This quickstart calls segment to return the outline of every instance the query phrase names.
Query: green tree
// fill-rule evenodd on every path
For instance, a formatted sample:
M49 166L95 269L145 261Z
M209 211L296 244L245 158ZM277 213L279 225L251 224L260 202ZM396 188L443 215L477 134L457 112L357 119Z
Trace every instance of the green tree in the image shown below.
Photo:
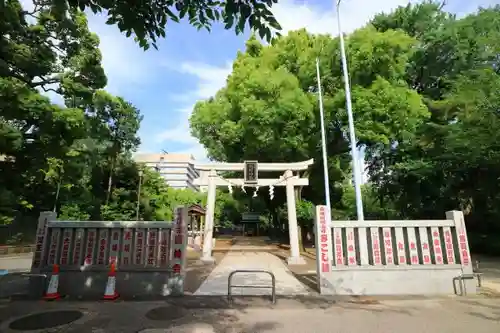
M106 204L111 194L114 169L119 155L127 151L134 150L138 147L140 141L137 134L142 117L134 106L119 97L115 97L103 91L99 91L94 94L92 104L87 109L87 116L91 124L91 128L97 133L93 133L95 137L100 139L108 148L105 153L107 157L107 162L109 169L106 196Z
M263 46L253 36L247 43L246 52L238 54L226 86L218 92L214 98L197 103L190 119L192 132L207 149L210 156L217 160L234 162L246 159L255 159L268 162L291 162L314 158L316 162L311 171L311 186L303 189L303 199L316 203L322 202L324 196L316 189L322 187L323 181L320 144L319 115L316 87L315 57L319 57L322 65L321 70L324 75L324 102L326 114L328 162L331 184L332 202L339 202L347 179L350 175L350 158L347 137L347 118L341 72L339 68L338 40L327 36L309 34L303 29L278 39L272 45ZM406 66L418 41L400 31L379 32L370 25L353 33L349 40L349 56L353 82L353 99L359 144L365 147L370 156L377 156L398 142L411 139L419 125L429 117L429 113L421 97L404 82ZM277 193L277 203L272 210L284 202L284 196Z
M420 4L401 8L393 13L375 17L374 24L381 32L389 28L401 29L418 37L419 43L407 67L406 78L407 84L413 88L424 98L426 105L432 116L424 123L417 126L417 135L411 140L402 142L380 155L371 171L373 184L381 200L391 200L403 218L442 218L444 211L452 209L464 210L474 248L498 253L500 249L493 249L494 237L500 232L497 187L498 169L495 162L498 158L497 131L499 101L496 93L499 88L500 6L480 9L475 13L459 19L446 13L436 4ZM415 29L417 25L423 28L421 13L426 14L429 29ZM481 234L476 243L474 234Z
M74 106L62 107L51 103L48 98L40 95L39 90L51 91L67 99L89 101L94 91L102 87L107 83L100 62L101 57L98 47L98 39L88 31L84 14L77 11L69 11L62 20L55 19L49 5L41 5L34 11L29 13L23 9L18 1L8 1L2 11L1 28L3 32L0 42L0 88L1 94L0 107L3 112L0 116L0 153L3 157L0 168L2 172L1 186L3 194L9 201L8 208L4 208L4 213L13 216L35 209L53 209L55 196L58 196L64 182L71 184L72 176L66 162L74 159L79 152L75 149L79 140L85 137L87 130L84 110Z
M63 219L134 219L136 210L138 175L138 166L131 160L131 154L139 143L137 132L141 118L139 110L121 98L112 96L101 90L107 83L101 63L98 37L88 31L85 14L75 8L59 11L49 2L40 2L30 11L25 10L18 1L9 1L2 7L0 23L2 34L0 38L0 175L0 224L12 223L15 230L33 232L36 218L40 211L55 209ZM164 219L164 206L151 208L141 201L141 212L145 218ZM149 181L143 189L147 198L161 196L166 188L164 181L162 188L157 182ZM48 92L64 101L64 105L56 105L40 92Z

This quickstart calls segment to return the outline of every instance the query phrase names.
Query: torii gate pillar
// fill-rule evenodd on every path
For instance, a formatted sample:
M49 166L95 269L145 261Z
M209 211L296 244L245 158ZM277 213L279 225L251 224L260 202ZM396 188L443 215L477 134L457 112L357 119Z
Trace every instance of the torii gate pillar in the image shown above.
M290 169L285 172L286 186L287 208L289 229L290 249L290 256L287 260L288 265L293 265L306 264L305 260L300 255L299 243L298 232L298 226L296 212L296 206L294 189L294 185L292 181L293 173Z
M210 170L208 177L207 205L205 219L204 237L203 246L203 250L202 254L201 261L205 263L212 263L216 260L212 256L213 237L214 217L215 212L216 190L216 180L217 174L215 170Z

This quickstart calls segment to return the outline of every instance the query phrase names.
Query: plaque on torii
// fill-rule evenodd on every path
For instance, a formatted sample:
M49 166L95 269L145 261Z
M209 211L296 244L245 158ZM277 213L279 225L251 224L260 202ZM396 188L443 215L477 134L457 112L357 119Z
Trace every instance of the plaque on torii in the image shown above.
M256 161L244 161L244 181L245 185L257 186L258 182L258 162Z

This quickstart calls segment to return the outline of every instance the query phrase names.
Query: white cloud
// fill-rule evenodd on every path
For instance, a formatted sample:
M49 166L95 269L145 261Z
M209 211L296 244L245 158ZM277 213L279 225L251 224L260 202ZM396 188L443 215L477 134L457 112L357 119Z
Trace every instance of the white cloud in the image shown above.
M180 71L184 73L196 76L199 80L197 88L194 95L202 99L212 97L219 89L225 85L227 76L231 73L233 63L229 62L223 67L216 67L201 63L188 63L190 62L181 64Z
M290 31L305 28L312 33L326 33L334 35L338 35L335 1L331 1L331 9L325 11L324 9L305 1L301 4L288 0L284 0L273 6L273 13L283 29L282 33L285 34ZM420 1L404 0L387 0L377 1L355 0L343 0L340 5L340 14L343 32L350 32L364 25L377 14L381 12L388 12L402 5Z
M207 153L203 146L190 134L189 120L188 119L192 111L196 101L206 99L215 95L218 90L225 86L226 80L232 69L232 65L230 61L223 67L218 67L200 63L186 62L177 67L170 67L170 69L195 77L197 81L196 87L191 91L175 98L185 104L185 106L177 110L180 118L180 123L177 127L168 129L157 135L157 142L169 141L189 145L187 149L181 152L192 153L195 158L205 160L207 157Z
M192 76L198 80L194 90L186 92L181 95L172 95L170 99L187 104L191 104L179 110L182 112L192 112L192 107L196 101L208 98L214 96L219 89L225 86L226 82L226 79L232 70L232 62L228 61L223 67L212 66L207 64L194 62L185 62L180 64L179 66L168 63L163 65L173 71Z
M176 127L167 130L163 132L157 136L157 142L170 141L174 141L178 143L190 145L198 143L196 139L190 135L190 130L189 126L188 117L182 117L181 123Z
M140 85L148 81L148 77L156 72L153 67L155 64L154 59L156 55L155 50L143 51L132 37L127 37L121 33L116 25L105 25L106 17L105 13L97 14L88 13L88 25L90 30L98 35L100 40L100 49L103 57L102 64L108 79L106 90L114 94L123 94L125 87L133 86L134 90L140 88Z

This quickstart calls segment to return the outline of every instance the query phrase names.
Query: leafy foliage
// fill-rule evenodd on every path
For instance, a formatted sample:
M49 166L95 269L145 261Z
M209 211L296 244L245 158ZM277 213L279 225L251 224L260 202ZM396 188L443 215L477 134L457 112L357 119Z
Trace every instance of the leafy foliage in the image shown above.
M499 187L499 121L500 99L500 6L480 8L477 12L460 19L444 11L440 3L426 2L401 7L391 13L378 15L366 26L349 35L347 48L352 88L353 108L358 146L364 150L370 181L363 189L366 218L442 218L446 210L459 209L464 211L471 232L487 234L500 232ZM354 193L352 189L347 122L338 40L329 36L312 35L301 29L264 46L252 37L247 43L246 50L238 55L226 85L213 99L197 102L190 120L192 132L206 147L211 157L225 161L238 161L255 158L267 161L288 162L315 158L315 163L309 172L310 186L303 188L298 197L316 204L323 202L323 176L320 146L315 57L320 60L327 133L327 148L331 198L334 218L356 219ZM284 194L276 190L276 203L268 203L268 209L275 210L284 204Z
M270 41L272 37L272 31L280 31L281 27L269 9L279 0L255 0L243 1L235 0L223 1L205 0L201 1L195 0L171 0L137 1L120 0L116 1L95 0L68 0L69 8L65 2L50 0L59 13L78 8L83 11L88 8L95 13L104 11L108 17L107 24L116 24L121 31L126 33L127 37L134 35L140 46L146 50L152 45L156 47L157 38L165 36L168 21L178 22L183 19L188 20L190 24L198 29L210 29L213 23L221 22L226 30L234 28L236 34L243 33L246 25L258 32L261 37Z

